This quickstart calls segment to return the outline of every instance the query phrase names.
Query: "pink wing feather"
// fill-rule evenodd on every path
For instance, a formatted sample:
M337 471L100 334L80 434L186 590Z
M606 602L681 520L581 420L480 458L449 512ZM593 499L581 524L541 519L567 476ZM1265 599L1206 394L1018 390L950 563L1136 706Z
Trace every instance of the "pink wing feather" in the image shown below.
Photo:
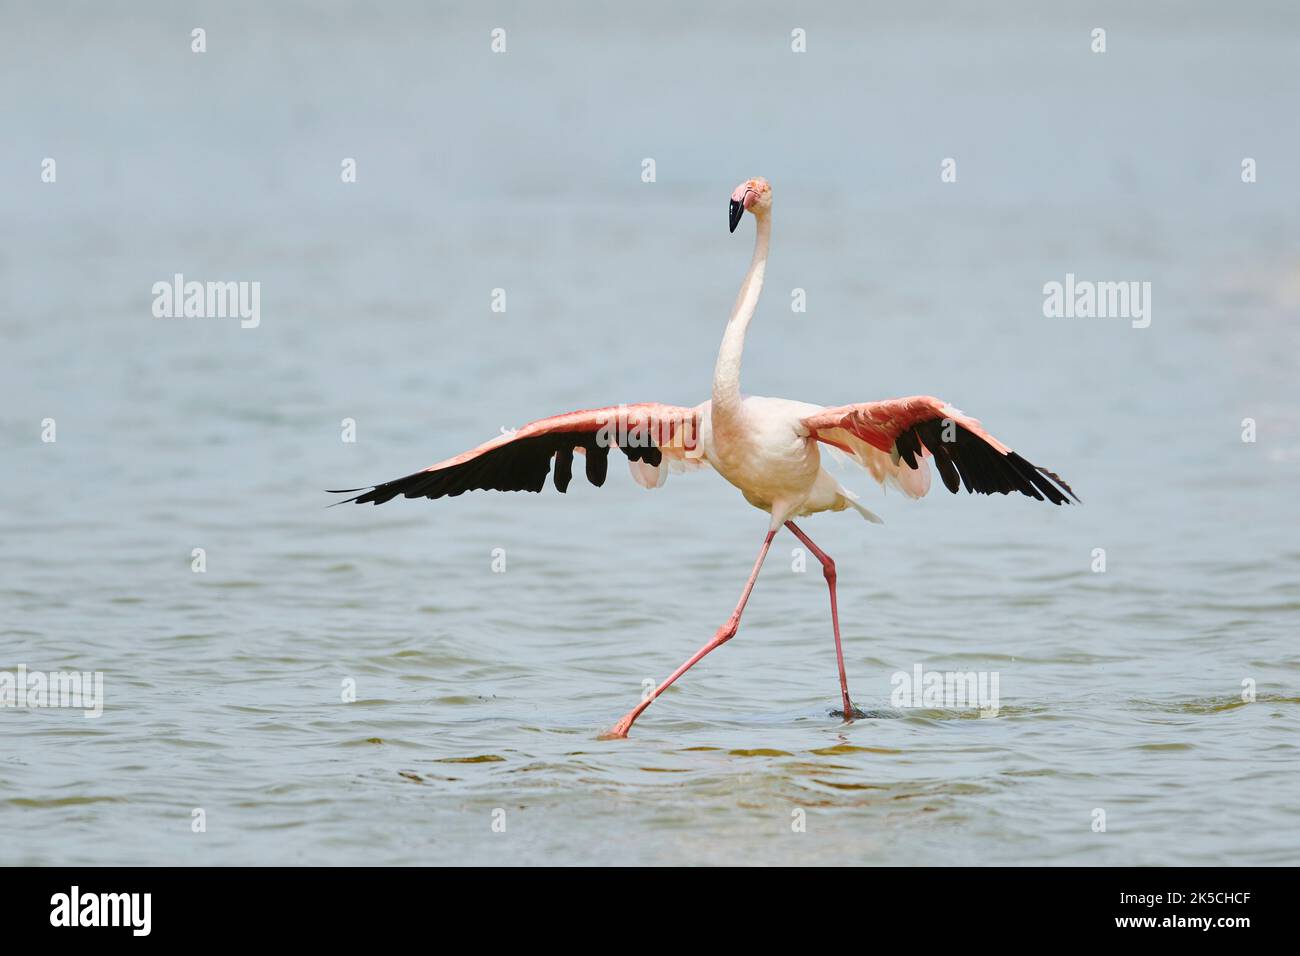
M915 396L827 408L806 417L802 423L816 439L847 450L883 484L893 484L914 498L925 494L929 486L929 471L924 458L933 458L946 487L954 493L964 484L968 492L985 494L1017 492L1059 505L1077 498L1067 484L1050 471L1031 464L983 429L982 424L933 396Z
M637 482L651 488L664 483L661 465L667 462L689 463L699 458L697 445L701 407L679 407L654 402L577 411L538 420L413 474L365 489L348 489L329 493L364 492L343 502L383 504L400 494L406 498L456 496L473 489L541 492L554 460L554 484L562 494L571 481L574 452L584 453L586 478L598 487L606 480L609 448L618 447L627 457Z

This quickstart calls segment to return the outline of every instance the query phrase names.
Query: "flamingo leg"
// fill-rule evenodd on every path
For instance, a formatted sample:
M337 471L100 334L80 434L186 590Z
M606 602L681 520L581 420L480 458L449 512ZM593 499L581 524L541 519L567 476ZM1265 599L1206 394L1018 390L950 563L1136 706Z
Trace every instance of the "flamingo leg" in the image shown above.
M845 721L851 720L856 713L850 699L842 649L838 617L836 593L836 569L833 559L819 548L806 534L791 521L786 521L785 525L816 557L823 566L823 572L829 588L831 612Z
M646 698L619 721L612 729L602 736L606 738L625 738L634 722L649 705L684 673L714 649L730 640L737 633L741 616L777 530L775 527L767 533L750 576L745 585L738 603L727 622L719 628L714 637L681 665Z

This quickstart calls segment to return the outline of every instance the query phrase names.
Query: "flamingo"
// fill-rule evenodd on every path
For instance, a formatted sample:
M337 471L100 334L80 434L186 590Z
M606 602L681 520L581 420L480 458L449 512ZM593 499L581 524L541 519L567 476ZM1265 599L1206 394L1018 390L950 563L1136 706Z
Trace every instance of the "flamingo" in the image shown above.
M729 229L733 234L747 211L755 221L755 249L722 338L715 366L711 399L693 407L646 403L577 411L538 420L413 474L373 486L328 492L334 494L362 493L338 503L383 504L398 496L432 499L457 496L473 489L541 492L550 473L557 491L564 494L572 478L575 452L583 455L588 482L600 487L606 480L610 447L617 447L627 458L635 482L650 489L663 486L669 470L712 469L738 489L748 503L770 515L767 530L734 610L714 635L603 736L623 739L648 706L697 662L733 638L775 535L783 525L818 559L827 584L844 720L862 716L851 704L838 617L835 562L792 520L823 512L855 511L870 522L882 522L821 466L821 444L850 457L883 486L894 487L911 499L926 495L930 486L930 458L949 492L1020 494L1059 505L1079 500L1067 484L1051 471L1035 466L988 433L979 422L937 398L925 395L828 407L793 400L743 395L739 383L745 337L761 295L771 236L772 189L766 180L754 177L739 185L729 199Z

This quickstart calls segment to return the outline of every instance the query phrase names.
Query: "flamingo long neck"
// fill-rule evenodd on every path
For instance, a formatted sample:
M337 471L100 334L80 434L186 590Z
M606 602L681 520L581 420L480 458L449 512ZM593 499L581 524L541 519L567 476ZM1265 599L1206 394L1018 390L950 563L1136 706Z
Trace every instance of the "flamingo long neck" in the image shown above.
M712 408L715 415L735 412L739 410L741 400L740 371L746 333L759 301L764 280L771 230L770 213L756 217L756 238L753 256L725 331L716 361L712 393Z

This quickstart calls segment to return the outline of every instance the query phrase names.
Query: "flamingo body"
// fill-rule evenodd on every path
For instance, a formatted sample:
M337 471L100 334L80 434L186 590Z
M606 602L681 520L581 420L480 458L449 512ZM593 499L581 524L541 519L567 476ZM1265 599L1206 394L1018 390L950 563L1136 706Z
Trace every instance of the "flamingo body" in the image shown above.
M700 406L700 441L705 458L721 476L738 489L750 504L771 514L774 526L780 526L787 518L855 507L871 520L880 520L853 501L854 496L822 467L820 452L810 430L802 420L822 410L820 406L786 399L744 395L741 400L739 415L715 431L710 402Z

